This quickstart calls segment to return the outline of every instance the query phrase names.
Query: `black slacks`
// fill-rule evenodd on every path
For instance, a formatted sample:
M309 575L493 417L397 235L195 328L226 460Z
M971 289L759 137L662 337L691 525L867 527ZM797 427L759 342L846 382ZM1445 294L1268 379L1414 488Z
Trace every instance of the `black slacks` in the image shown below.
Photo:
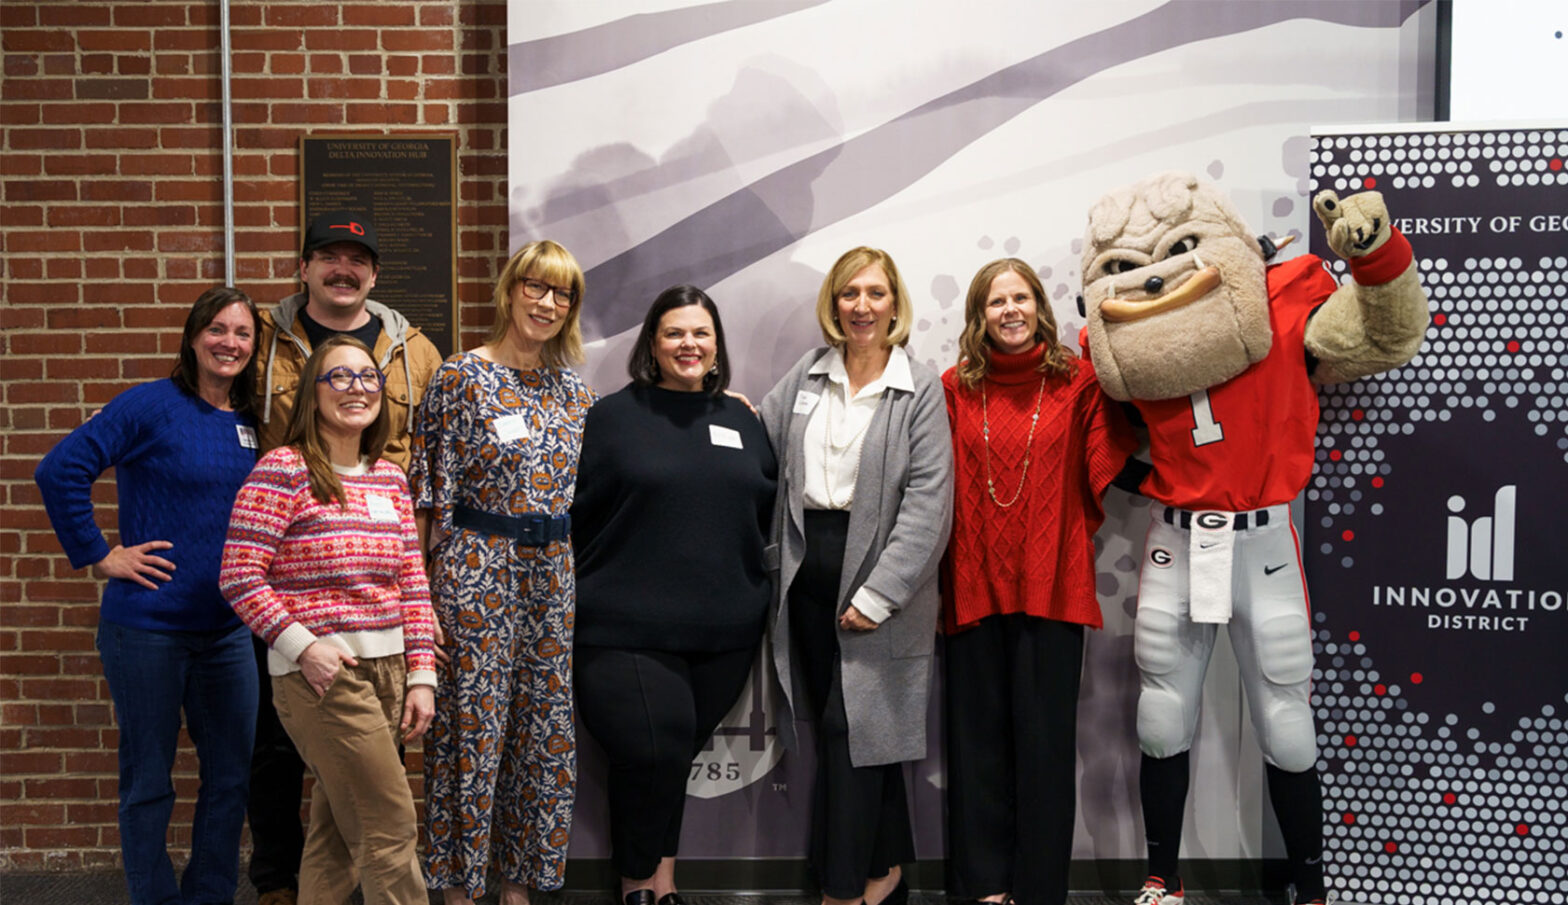
M799 708L816 720L817 766L808 857L824 893L834 898L859 899L868 879L886 876L893 867L915 858L902 763L857 767L851 762L844 696L858 691L842 688L838 639L838 593L847 538L849 512L808 510L805 514L806 555L789 589L789 627L793 643L793 659L809 700Z
M300 816L305 766L280 721L273 704L271 680L267 666L267 645L258 637L253 639L260 678L260 696L253 753L247 815L254 850L247 869L248 878L260 895L278 889L297 889L304 844L304 831Z
M1007 891L1022 905L1062 905L1066 902L1075 819L1076 715L1083 655L1084 626L1020 614L989 616L973 628L945 639L949 854L957 894L976 898Z
M661 859L677 855L691 762L739 696L756 657L757 647L712 653L651 651L580 645L574 649L574 688L582 723L606 752L609 763L607 790L611 826L612 860L621 877L642 880L653 875Z

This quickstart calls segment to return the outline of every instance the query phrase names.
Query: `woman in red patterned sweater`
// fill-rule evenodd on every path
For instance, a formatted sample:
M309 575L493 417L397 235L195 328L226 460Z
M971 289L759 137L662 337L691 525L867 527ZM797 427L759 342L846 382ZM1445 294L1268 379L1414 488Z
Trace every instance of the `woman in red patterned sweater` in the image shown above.
M975 901L1051 905L1065 903L1074 825L1076 712L1085 628L1102 625L1095 589L1093 534L1103 519L1100 498L1136 446L1122 414L1102 395L1091 366L1062 345L1039 279L1027 263L1011 258L990 262L977 273L969 287L958 365L942 375L954 445L954 525L944 569L943 595L947 705L949 848L958 893Z
M248 626L268 643L274 702L281 721L316 780L300 877L300 905L342 905L358 881L370 902L425 905L428 900L416 852L415 810L397 744L423 735L434 712L433 613L406 480L401 468L379 457L389 430L381 397L384 380L363 343L341 334L317 346L304 367L300 383L315 390L301 394L284 445L262 457L236 497L222 559L220 583L226 598Z

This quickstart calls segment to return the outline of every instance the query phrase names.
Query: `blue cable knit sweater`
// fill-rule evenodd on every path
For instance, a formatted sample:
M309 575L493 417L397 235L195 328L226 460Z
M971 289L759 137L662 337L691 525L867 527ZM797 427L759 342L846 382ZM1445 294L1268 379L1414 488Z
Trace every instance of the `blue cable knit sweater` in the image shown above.
M239 620L218 589L218 570L233 500L256 461L254 422L250 416L219 410L164 379L136 386L120 394L95 416L60 441L40 463L34 474L55 532L73 567L80 568L103 560L111 548L92 517L91 486L108 467L117 469L119 542L127 547L153 540L168 540L174 547L157 554L177 565L170 580L153 591L124 579L110 579L104 589L100 619L133 628L157 631L210 631L238 626Z

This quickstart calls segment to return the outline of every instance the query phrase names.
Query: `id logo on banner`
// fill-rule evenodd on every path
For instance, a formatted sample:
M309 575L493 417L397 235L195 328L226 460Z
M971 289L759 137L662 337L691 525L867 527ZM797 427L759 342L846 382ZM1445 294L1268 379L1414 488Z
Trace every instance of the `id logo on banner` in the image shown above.
M1450 580L1463 577L1467 573L1480 580L1510 581L1513 577L1514 559L1516 486L1508 484L1497 491L1494 498L1494 515L1477 517L1471 522L1463 517L1467 503L1463 496L1450 496L1447 505L1451 514L1448 519L1447 576Z

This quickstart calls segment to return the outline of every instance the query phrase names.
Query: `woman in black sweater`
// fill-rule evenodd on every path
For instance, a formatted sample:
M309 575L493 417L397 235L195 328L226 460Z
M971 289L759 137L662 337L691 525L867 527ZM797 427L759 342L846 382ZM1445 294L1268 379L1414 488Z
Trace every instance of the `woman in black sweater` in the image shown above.
M572 519L578 578L574 678L580 718L608 755L612 850L626 905L685 905L673 882L689 766L745 686L763 631L771 589L764 559L776 483L776 461L761 423L744 402L725 394L730 374L719 313L708 295L692 286L677 286L662 292L650 308L628 363L632 384L598 402L587 414Z

